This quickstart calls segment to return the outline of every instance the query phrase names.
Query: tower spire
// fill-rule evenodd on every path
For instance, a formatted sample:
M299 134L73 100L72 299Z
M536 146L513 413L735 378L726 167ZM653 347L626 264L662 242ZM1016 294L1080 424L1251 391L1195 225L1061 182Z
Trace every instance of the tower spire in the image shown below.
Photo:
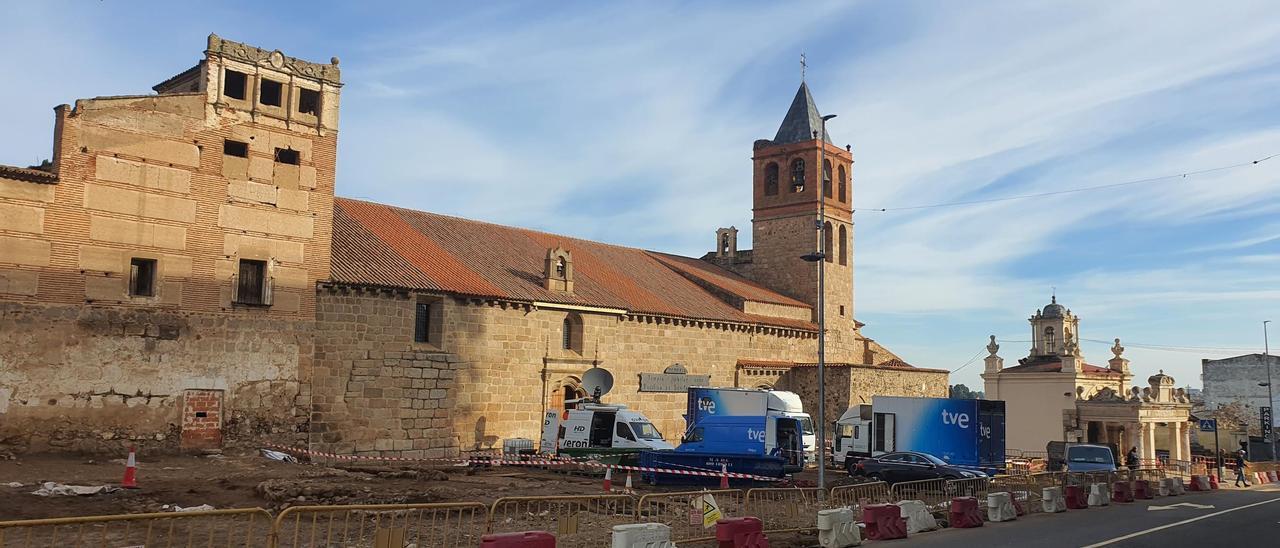
M802 52L800 56L801 76L802 83L805 83L807 65L805 52Z

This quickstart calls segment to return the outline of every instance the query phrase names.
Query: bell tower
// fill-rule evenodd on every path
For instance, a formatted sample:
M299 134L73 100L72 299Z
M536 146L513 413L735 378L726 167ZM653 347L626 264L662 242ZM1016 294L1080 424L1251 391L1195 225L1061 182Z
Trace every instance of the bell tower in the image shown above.
M807 84L802 82L774 138L757 140L753 148L753 224L752 277L758 282L774 290L811 304L817 321L819 267L825 269L825 317L828 332L827 345L832 358L861 363L861 353L856 352L856 325L854 316L852 192L851 169L853 160L850 147L835 147L823 128L823 121ZM815 263L800 258L821 249L826 258ZM825 222L819 219L825 209Z

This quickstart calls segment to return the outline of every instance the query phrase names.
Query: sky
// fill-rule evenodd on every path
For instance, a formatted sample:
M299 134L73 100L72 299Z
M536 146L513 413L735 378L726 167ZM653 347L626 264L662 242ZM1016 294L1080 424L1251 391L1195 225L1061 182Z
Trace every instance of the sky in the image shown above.
M1112 338L1121 338L1138 381L1163 369L1181 385L1200 386L1200 360L1263 351L1263 319L1280 320L1280 159L1250 163L1280 152L1280 21L1270 2L634 2L484 3L218 2L0 2L0 17L10 22L0 42L0 163L28 166L50 156L54 106L84 97L140 93L200 60L208 33L319 62L338 56L343 76L337 194L694 257L713 249L715 228L737 225L741 248L750 247L751 143L773 136L800 82L800 54L807 56L807 81L837 143L852 145L854 165L856 314L868 335L918 366L953 370L952 381L978 389L988 335L998 337L1007 366L1028 353L1029 318L1053 293L1080 318L1085 360L1105 366ZM945 207L894 209L1053 192L1183 174L1195 174L1096 190Z

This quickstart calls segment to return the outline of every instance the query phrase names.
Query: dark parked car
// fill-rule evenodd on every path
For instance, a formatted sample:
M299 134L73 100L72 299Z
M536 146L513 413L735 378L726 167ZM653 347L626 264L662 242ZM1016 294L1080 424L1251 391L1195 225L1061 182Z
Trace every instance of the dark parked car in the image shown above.
M850 475L863 476L873 480L891 483L940 478L947 479L964 479L987 476L982 472L953 466L932 455L916 452L891 452L876 457L866 458L848 465Z

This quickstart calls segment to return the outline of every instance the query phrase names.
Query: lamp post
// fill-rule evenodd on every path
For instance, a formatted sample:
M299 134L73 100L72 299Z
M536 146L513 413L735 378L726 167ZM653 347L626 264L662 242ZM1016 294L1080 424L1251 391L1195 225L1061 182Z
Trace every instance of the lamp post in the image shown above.
M1270 412L1269 424L1264 424L1266 439L1270 440L1271 452L1271 460L1276 460L1276 443L1274 430L1274 416L1275 410L1273 407L1273 395L1271 371L1271 361L1269 355L1269 345L1267 329L1270 320L1263 320L1264 334L1264 363L1267 373L1267 387L1268 393L1267 406Z
M819 142L820 152L820 159L818 167L819 183L817 190L820 203L820 213L815 225L818 235L816 252L800 257L805 261L818 263L818 354L817 371L818 391L816 444L815 451L817 455L818 473L817 487L820 499L825 499L825 424L826 420L825 413L825 264L826 257L825 242L825 194L828 182L825 166L826 122L836 117L835 113L821 117L821 126L814 136Z

